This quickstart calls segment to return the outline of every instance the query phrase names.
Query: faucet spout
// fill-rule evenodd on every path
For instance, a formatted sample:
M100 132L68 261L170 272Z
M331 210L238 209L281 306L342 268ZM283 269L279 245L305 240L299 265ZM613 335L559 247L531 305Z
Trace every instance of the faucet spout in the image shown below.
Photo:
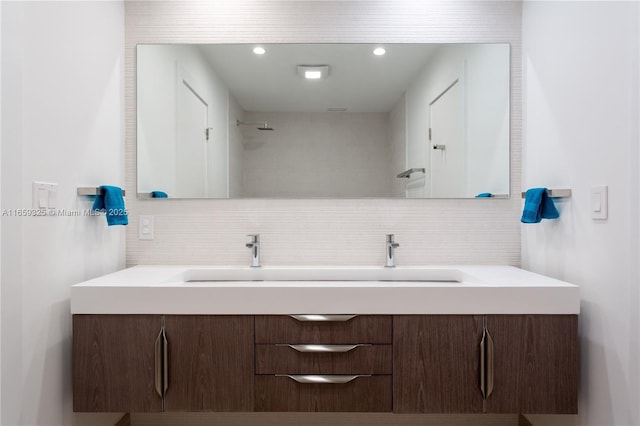
M394 234L386 234L386 262L385 267L395 267L395 252L394 254L395 249L399 247L399 244L394 241Z
M252 256L251 259L251 267L255 268L256 267L260 267L260 238L259 234L250 234L246 236L251 238L250 242L246 243L246 247L251 249Z

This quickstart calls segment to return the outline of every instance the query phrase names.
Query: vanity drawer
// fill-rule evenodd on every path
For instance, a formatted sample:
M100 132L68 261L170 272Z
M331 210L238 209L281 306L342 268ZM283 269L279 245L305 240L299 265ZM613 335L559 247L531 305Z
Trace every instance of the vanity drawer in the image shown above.
M309 348L300 348L296 349L286 345L256 345L256 374L392 374L392 345L371 345L359 346L344 352L303 352ZM332 349L342 350L349 349L344 347L338 347Z
M256 411L297 412L392 412L392 375L366 376L358 377L347 383L334 384L322 383L299 383L288 376L256 375Z
M255 317L255 335L257 344L279 343L294 344L300 343L305 344L356 344L360 343L381 344L392 344L392 317L384 315L359 315L345 321L302 321L286 315L279 316L273 315Z

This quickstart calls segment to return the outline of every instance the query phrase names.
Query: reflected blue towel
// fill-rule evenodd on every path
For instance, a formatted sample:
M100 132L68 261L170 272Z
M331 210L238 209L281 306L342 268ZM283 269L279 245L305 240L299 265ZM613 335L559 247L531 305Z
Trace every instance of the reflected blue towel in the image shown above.
M121 188L113 186L99 186L99 193L96 197L92 209L94 210L106 212L106 217L108 226L119 225L128 225L128 218L123 195Z
M486 193L481 193L476 195L476 198L485 198L492 197L492 193L488 192L484 192Z
M152 191L151 193L151 197L154 198L168 198L168 194L162 191Z
M523 223L539 223L542 218L549 219L556 219L559 217L559 213L556 208L552 199L548 195L546 188L532 188L527 190L525 197L525 203L521 221Z

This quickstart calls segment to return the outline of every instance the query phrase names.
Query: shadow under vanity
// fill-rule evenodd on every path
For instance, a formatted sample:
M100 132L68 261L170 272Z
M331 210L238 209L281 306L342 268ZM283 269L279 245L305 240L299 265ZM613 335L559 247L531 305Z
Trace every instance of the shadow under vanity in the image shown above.
M577 414L578 372L578 287L512 267L290 268L188 268L166 267L135 267L72 286L74 411L88 412L308 412L481 413ZM318 276L318 280L302 281L307 276Z

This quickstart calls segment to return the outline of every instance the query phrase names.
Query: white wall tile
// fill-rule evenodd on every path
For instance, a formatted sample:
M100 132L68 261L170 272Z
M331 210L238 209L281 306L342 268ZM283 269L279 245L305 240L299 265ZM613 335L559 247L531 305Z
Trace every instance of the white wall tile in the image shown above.
M510 42L512 46L511 191L515 196L507 200L390 200L382 199L310 200L138 200L127 196L127 204L131 214L127 235L127 264L247 264L250 255L244 246L245 234L257 232L263 236L263 264L382 264L384 260L384 233L395 233L401 246L397 252L398 264L428 264L479 263L520 265L520 227L521 77L521 2L447 1L273 1L185 2L126 1L126 24L125 59L126 123L126 169L128 194L136 193L135 48L136 43L191 42L206 43L257 42ZM155 241L140 241L137 237L137 217L141 214L155 215Z

